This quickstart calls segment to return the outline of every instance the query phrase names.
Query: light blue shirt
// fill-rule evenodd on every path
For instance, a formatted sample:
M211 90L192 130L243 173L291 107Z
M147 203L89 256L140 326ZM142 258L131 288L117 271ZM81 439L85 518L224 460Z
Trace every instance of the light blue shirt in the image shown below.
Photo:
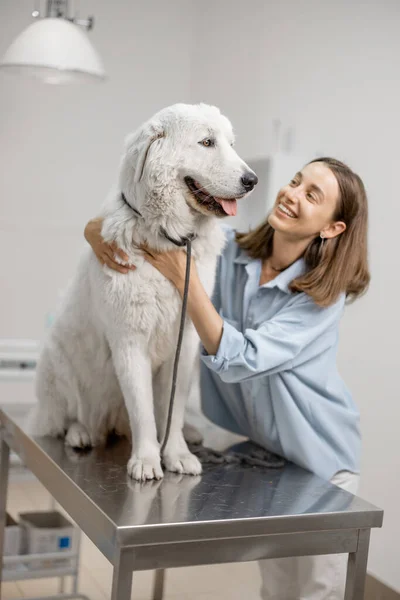
M270 281L260 287L261 260L252 259L235 243L235 230L226 227L227 243L220 258L212 301L224 321L222 338L216 356L208 355L203 347L201 351L201 386L203 411L208 418L219 426L250 438L255 442L326 479L331 479L337 471L346 470L358 473L360 448L359 414L348 390L337 371L336 362L339 321L344 308L344 293L335 304L327 308L320 308L306 293L292 293L287 286L306 269L303 259L297 261Z

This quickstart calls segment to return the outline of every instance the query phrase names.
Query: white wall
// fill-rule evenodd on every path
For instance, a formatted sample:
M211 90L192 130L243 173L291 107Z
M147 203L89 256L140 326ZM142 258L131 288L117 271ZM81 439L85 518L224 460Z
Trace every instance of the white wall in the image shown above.
M84 244L83 228L87 219L95 214L113 183L126 134L164 105L189 100L191 3L184 0L147 0L139 3L120 0L81 0L80 17L95 14L95 28L88 35L103 59L109 79L109 83L72 87L53 87L0 74L0 224L1 288L0 337L41 338L45 326L46 314L52 312L58 293L72 274ZM0 4L0 52L1 56L15 36L31 22L32 0L3 0Z
M398 565L400 530L399 436L400 396L398 383L399 359L399 277L398 224L400 220L399 183L400 82L399 77L400 38L398 32L400 5L396 0L357 2L338 0L334 2L283 0L279 2L216 0L207 4L197 3L195 20L197 34L192 65L192 100L210 101L218 105L232 120L236 128L238 148L246 158L267 156L274 149L272 120L279 118L285 126L296 126L294 152L311 158L318 153L328 154L348 162L364 179L370 197L370 251L372 282L368 295L348 309L343 320L339 358L341 372L350 387L361 410L364 447L360 495L385 509L384 529L373 534L369 567L371 572L388 584L400 590L400 572Z
M113 182L125 134L159 108L176 101L206 101L219 105L233 121L238 135L238 149L244 157L259 163L274 149L272 119L296 128L294 150L300 157L312 157L317 153L327 153L347 161L363 177L369 192L371 214L370 235L372 286L367 296L348 309L343 322L339 360L341 369L361 409L364 441L362 496L385 508L385 527L372 538L370 570L386 583L400 590L400 572L397 567L400 521L397 510L400 503L398 425L400 421L399 394L397 383L399 320L398 301L399 287L397 238L399 214L397 165L399 158L397 139L400 130L399 35L400 6L396 0L371 0L361 3L338 0L334 3L317 0L268 2L264 0L221 0L193 3L186 0L150 0L140 3L117 0L81 0L81 16L94 13L97 25L89 35L104 60L110 83L93 87L53 88L18 79L0 78L0 246L1 266L0 337L41 337L47 312L51 311L60 290L73 272L83 244L82 231L87 218L94 215ZM30 22L31 0L2 0L0 7L0 54L17 33Z

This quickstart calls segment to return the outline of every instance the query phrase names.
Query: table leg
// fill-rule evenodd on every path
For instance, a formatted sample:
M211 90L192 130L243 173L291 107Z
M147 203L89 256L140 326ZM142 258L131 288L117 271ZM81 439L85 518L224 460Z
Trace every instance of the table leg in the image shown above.
M345 600L363 600L365 587L370 535L370 529L364 529L359 531L358 545L356 552L349 554L345 593Z
M64 577L60 577L59 582L59 594L63 594L65 591L65 579Z
M130 600L131 596L132 580L132 569L131 562L129 559L128 551L121 550L118 559L114 565L113 574L112 587L111 600Z
M163 600L164 593L165 577L165 570L163 569L159 569L155 571L154 585L153 592L153 600Z
M2 577L3 557L4 543L6 519L7 494L8 488L9 460L10 451L9 447L2 438L0 432L0 507L0 600L1 600Z

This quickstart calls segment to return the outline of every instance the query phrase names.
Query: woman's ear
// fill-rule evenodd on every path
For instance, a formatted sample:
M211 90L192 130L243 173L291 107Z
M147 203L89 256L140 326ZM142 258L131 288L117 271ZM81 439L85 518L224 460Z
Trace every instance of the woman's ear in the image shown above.
M331 239L338 236L346 230L346 225L345 223L341 221L337 221L337 222L332 223L321 231L321 238L330 239Z

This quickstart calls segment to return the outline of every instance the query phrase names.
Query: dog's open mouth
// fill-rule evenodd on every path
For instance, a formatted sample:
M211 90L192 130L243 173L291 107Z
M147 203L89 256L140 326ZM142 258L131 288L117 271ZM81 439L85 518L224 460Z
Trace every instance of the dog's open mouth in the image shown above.
M199 204L206 209L214 212L222 216L234 216L237 212L237 198L219 198L211 195L205 190L203 186L190 177L185 177L185 182L188 188L198 203Z

